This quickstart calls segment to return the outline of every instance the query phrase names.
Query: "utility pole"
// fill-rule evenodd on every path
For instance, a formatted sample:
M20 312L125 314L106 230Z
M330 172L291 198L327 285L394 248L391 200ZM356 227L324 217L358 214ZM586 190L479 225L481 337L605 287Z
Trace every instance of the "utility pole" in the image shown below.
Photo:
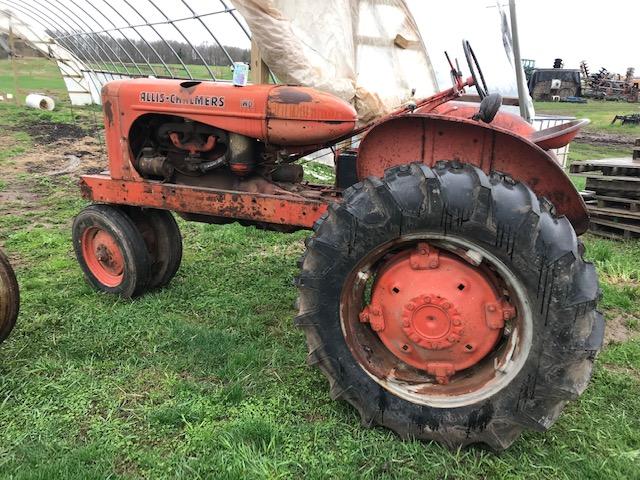
M528 99L528 95L526 88L520 49L516 8L516 0L509 0L511 31L513 46L514 59L517 83L518 88L519 104L521 117L531 123L531 118L529 118L529 110L527 107Z

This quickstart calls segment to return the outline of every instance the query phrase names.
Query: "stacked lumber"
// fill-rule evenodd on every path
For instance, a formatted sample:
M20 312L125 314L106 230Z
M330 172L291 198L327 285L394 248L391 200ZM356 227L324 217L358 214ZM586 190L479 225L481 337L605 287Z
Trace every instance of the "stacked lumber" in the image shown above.
M570 166L571 175L586 177L586 191L584 196L590 215L590 232L600 236L618 239L640 239L640 139L634 150L634 159L627 158L596 160L576 162Z

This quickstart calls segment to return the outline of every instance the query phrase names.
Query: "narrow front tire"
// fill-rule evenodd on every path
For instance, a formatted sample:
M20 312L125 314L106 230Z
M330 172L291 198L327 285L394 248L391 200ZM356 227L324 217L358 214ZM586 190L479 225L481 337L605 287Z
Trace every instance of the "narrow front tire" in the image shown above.
M125 298L131 298L143 293L147 287L150 269L150 259L144 239L129 216L116 206L100 204L95 204L84 209L74 220L72 232L74 248L77 259L89 284L99 291L119 295Z

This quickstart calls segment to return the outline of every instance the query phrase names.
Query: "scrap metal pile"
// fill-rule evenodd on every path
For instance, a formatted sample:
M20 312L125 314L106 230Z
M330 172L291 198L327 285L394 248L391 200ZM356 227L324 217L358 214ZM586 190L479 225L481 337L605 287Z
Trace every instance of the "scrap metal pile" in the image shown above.
M609 72L606 68L601 68L599 72L591 74L587 62L581 62L582 79L583 83L582 88L582 96L585 97L606 100L634 102L638 102L639 96L639 91L636 85L634 85L634 78L635 70L632 68L627 69L626 75L622 75Z
M615 125L616 121L620 121L622 125L624 125L628 123L637 125L640 124L640 114L632 114L628 115L616 115L611 123L612 126L614 123Z

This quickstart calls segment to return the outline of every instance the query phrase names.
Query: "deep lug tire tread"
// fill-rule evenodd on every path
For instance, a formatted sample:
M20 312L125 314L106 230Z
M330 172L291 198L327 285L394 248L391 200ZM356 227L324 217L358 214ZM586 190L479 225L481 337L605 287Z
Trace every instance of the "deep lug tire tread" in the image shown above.
M301 273L297 280L300 311L295 323L304 330L309 348L309 364L318 366L329 380L331 397L346 400L358 410L364 425L379 425L389 428L402 437L438 441L453 448L481 442L495 450L505 450L524 429L545 430L556 420L566 403L581 394L588 384L594 359L602 344L604 321L596 306L600 296L595 268L581 258L584 250L567 218L556 216L552 203L540 199L525 185L499 173L487 175L475 167L457 162L439 162L432 168L417 164L394 167L386 171L383 179L370 178L345 190L342 204L333 204L316 224L305 253L300 260ZM373 248L401 235L421 232L456 235L474 241L500 258L523 282L533 307L533 344L527 362L511 384L487 400L467 407L440 409L414 404L393 395L371 379L357 363L346 345L340 326L339 293L342 283L359 259Z

